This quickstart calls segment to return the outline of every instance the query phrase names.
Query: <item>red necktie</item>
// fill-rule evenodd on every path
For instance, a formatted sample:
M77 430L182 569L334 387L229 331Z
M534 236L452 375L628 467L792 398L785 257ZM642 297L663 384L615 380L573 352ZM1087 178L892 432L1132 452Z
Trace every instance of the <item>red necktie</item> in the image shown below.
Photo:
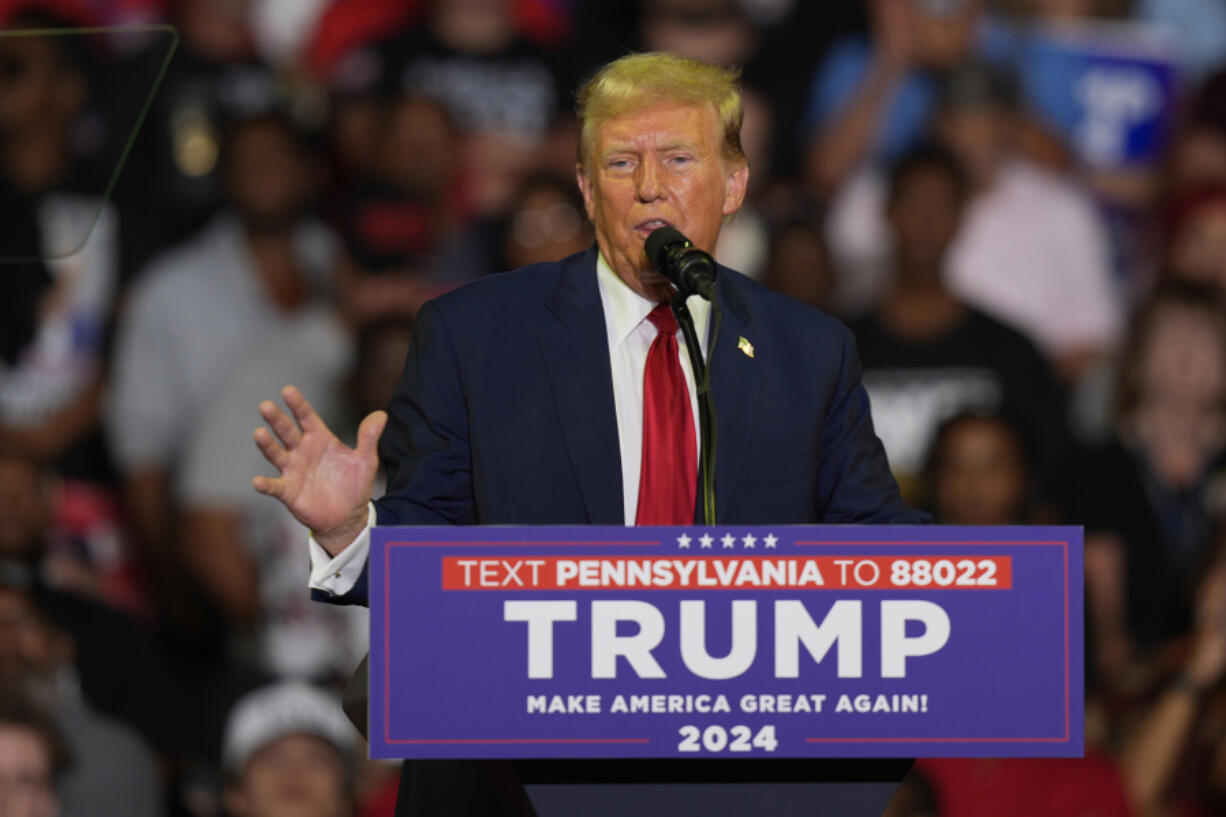
M683 525L693 522L697 482L697 443L687 384L680 362L676 335L678 324L667 304L660 304L647 316L657 329L657 335L649 349L644 376L644 406L642 458L636 521L637 525Z

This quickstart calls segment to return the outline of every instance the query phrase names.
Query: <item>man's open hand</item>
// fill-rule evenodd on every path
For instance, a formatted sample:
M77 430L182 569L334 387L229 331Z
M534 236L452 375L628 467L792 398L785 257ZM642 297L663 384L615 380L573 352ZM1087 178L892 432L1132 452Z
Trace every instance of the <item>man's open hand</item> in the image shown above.
M388 419L384 411L373 412L363 420L358 430L356 448L347 447L331 432L298 389L288 385L280 393L293 414L292 419L271 401L260 403L259 412L274 434L262 427L255 430L254 439L261 452L281 473L276 479L257 475L251 482L257 491L278 498L295 518L310 529L321 546L334 556L350 544L367 524L367 508L378 466L377 443Z

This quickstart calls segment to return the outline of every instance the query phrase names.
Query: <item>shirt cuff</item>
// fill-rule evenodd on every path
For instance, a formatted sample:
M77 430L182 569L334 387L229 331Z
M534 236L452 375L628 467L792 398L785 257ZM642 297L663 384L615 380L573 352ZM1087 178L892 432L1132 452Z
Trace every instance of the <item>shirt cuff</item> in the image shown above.
M376 512L372 501L368 505L368 517L366 526L351 543L334 558L319 544L308 529L308 548L311 562L310 589L323 591L329 595L342 596L347 594L353 589L361 575L369 554L371 529L376 523Z

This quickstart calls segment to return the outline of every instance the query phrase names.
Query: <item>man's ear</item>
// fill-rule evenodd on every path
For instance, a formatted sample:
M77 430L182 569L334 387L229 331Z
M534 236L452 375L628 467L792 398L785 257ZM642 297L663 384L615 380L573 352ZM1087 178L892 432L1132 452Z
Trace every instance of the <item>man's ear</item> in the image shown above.
M595 223L594 212L594 199L593 180L588 174L582 163L577 163L576 168L576 180L584 201L584 205L589 221Z
M746 195L750 169L748 162L738 167L734 166L730 169L726 179L726 187L725 198L722 212L724 216L731 216L739 210L743 203Z

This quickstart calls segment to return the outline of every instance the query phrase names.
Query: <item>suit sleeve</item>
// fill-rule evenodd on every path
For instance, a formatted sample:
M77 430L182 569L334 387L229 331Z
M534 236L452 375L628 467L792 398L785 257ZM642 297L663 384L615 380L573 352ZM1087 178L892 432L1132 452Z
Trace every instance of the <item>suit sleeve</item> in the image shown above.
M474 524L477 518L473 496L467 407L458 359L451 334L442 313L433 302L426 302L419 313L405 368L388 409L389 420L380 441L380 458L387 475L387 492L373 504L379 525L447 525ZM364 566L354 586L343 594L329 594L318 589L311 591L314 599L337 604L367 604L367 571Z
M414 338L402 377L389 407L389 424L380 441L380 455L387 472L387 493L375 503L379 524L419 525L476 524L475 500L473 495L467 401L452 336L441 311L431 302L426 302L419 314Z
M931 521L927 514L910 509L902 499L896 482L890 471L884 449L873 428L867 393L861 382L861 366L850 329L839 326L839 368L833 394L822 422L818 484L823 522L831 524L923 524Z

